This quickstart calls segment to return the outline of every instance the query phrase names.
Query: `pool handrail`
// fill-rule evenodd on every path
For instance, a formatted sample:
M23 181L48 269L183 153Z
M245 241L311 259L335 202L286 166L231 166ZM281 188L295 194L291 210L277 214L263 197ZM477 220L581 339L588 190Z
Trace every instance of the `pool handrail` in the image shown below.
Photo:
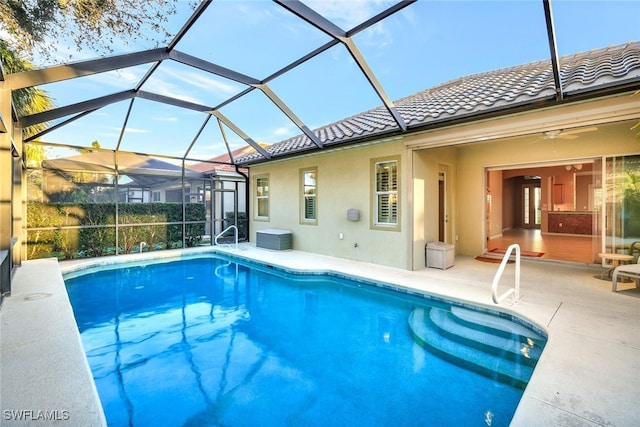
M238 251L238 236L239 232L238 231L238 227L234 225L231 225L225 229L217 235L216 236L214 240L215 245L218 245L218 238L222 236L224 234L231 229L234 229L235 245L235 250Z
M521 252L519 244L511 244L507 249L500 265L494 277L492 284L492 298L494 303L498 304L508 296L513 295L513 299L512 301L514 304L518 302L520 298L520 294L519 290L520 286L520 260ZM506 292L499 296L497 294L497 286L499 281L503 274L511 253L515 250L515 282L514 287L507 290Z

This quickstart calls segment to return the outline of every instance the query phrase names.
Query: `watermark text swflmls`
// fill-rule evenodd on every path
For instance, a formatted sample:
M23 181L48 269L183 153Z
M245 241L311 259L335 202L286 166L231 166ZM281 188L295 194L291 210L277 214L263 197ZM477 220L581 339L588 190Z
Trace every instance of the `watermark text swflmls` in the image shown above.
M17 410L3 410L3 419L7 421L64 421L70 419L70 412L67 410L41 410L19 409Z

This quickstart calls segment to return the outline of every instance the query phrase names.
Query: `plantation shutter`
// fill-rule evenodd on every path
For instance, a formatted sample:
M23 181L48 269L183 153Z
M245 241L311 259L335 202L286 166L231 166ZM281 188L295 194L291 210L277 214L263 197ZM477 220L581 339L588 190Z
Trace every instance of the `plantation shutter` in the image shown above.
M317 174L315 170L304 171L302 175L303 183L303 220L308 221L315 221L317 218Z
M376 174L376 222L379 224L397 224L398 211L397 200L398 178L397 161L390 161L377 163L375 168Z

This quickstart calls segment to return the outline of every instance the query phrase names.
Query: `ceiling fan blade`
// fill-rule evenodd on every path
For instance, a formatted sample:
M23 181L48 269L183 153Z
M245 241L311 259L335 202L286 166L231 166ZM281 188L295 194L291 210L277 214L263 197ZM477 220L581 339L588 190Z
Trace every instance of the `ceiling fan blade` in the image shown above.
M541 137L544 139L554 139L559 137L562 133L560 130L549 130L551 131L547 131L543 132L543 136Z
M590 132L595 131L599 128L593 126L591 127L581 128L566 130L568 131L563 131L562 134L567 135L571 135L579 133Z

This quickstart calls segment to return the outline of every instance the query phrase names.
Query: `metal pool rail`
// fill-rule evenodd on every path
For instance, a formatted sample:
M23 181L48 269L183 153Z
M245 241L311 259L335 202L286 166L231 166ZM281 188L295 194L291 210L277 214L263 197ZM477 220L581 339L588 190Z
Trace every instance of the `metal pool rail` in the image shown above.
M518 302L520 298L519 290L520 284L520 258L521 252L519 244L512 244L507 249L500 265L494 277L492 284L492 298L494 303L498 304L508 296L513 295L513 299L512 301L514 304ZM515 250L515 282L514 287L507 290L506 292L499 296L497 294L497 289L498 283L503 274L511 253Z
M237 226L233 225L231 225L224 230L215 237L214 241L215 245L218 245L218 238L225 234L225 233L231 229L234 229L235 245L235 249L237 252L238 248L238 230Z

